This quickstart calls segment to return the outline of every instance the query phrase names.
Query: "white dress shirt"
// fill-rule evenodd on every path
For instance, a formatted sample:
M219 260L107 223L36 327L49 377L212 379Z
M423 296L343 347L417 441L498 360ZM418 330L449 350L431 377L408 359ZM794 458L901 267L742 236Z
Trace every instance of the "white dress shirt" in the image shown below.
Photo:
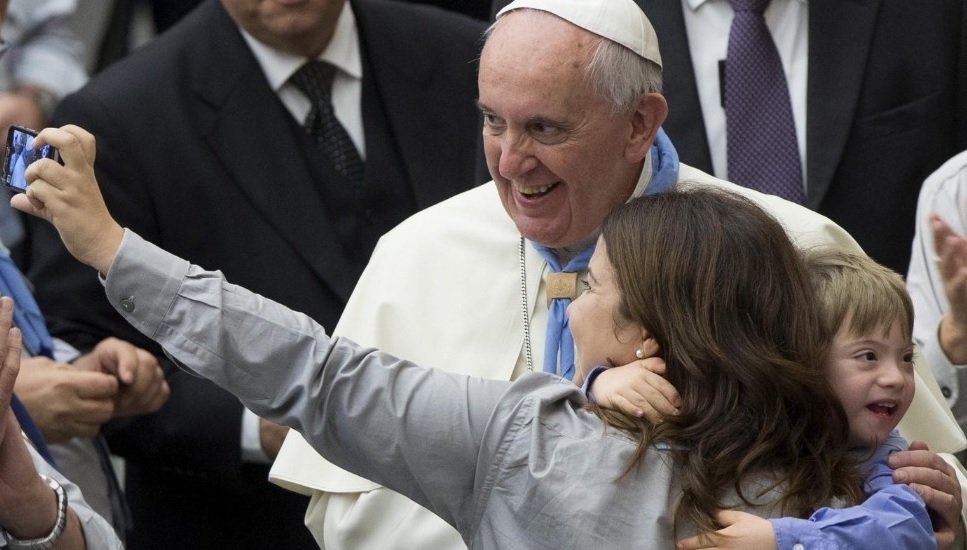
M331 64L338 68L335 74L331 96L335 115L352 139L362 159L366 158L361 105L362 91L362 63L356 21L351 7L348 1L342 9L333 35L326 48L317 59ZM300 56L277 50L259 41L243 30L239 29L262 69L271 89L276 93L283 104L300 124L304 121L311 108L310 100L288 80L307 60ZM245 408L242 424L242 456L244 461L268 464L272 460L262 451L258 416Z
M728 0L683 0L683 13L693 67L710 150L714 175L727 180L726 129L725 112L721 103L719 62L726 58L730 28L734 13ZM789 89L805 186L806 178L806 104L808 53L808 0L772 0L764 15L781 59Z

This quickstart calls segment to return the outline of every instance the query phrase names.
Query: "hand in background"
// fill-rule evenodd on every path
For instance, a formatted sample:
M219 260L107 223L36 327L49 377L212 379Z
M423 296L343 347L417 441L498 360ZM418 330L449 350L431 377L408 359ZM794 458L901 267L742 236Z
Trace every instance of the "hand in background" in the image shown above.
M0 127L1 135L5 137L7 129L12 125L16 125L36 129L43 127L44 123L42 112L35 98L26 93L0 92Z
M262 449L268 458L273 460L277 457L289 428L271 422L261 418L259 420L259 431Z
M945 291L950 307L945 313L939 329L940 345L952 364L967 364L967 237L956 234L938 215L931 215L930 224L933 231L935 252L937 259L937 269L943 281Z
M894 482L907 484L921 496L927 505L933 527L938 548L943 549L953 546L958 531L963 528L960 521L962 504L961 487L954 469L937 454L929 450L927 444L921 441L912 441L908 450L892 453L888 458L888 465L894 469Z
M77 359L73 365L88 371L107 374L117 377L119 384L118 391L115 398L114 417L148 414L157 411L167 400L170 395L170 390L163 371L154 355L125 341L115 338L104 339L89 353Z
M55 494L39 476L20 431L20 427L10 407L12 396L20 368L21 342L19 329L12 328L13 301L8 297L2 297L0 301L0 526L17 537L24 539L39 538L50 532L56 520L57 514ZM57 543L57 548L85 548L85 543L79 522L74 512L69 507L66 530Z
M57 362L45 357L36 357L23 360L23 368L17 381L16 392L48 442L59 443L75 437L92 437L97 434L102 424L113 417L115 409L115 400L118 394L118 383L114 376L98 372L90 372L71 365Z

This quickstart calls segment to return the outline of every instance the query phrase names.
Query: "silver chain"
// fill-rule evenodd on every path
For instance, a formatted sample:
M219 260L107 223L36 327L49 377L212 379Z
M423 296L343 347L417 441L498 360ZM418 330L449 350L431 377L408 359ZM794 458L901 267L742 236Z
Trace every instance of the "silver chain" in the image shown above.
M526 270L525 239L522 235L519 242L520 277L522 316L524 332L524 347L526 368L528 372L533 372L533 366L531 342L528 301L526 283L527 283Z

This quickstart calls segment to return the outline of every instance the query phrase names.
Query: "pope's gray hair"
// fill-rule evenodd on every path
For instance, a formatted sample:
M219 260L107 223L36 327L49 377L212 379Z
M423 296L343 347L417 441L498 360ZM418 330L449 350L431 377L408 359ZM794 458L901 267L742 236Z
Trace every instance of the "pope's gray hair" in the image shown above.
M662 93L662 69L658 64L640 56L628 48L611 40L598 36L598 42L585 69L587 81L597 95L609 101L612 105L612 114L629 113L635 109L641 96L648 93ZM487 41L500 21L499 18L483 32L483 41ZM530 11L549 16L558 17L546 12L528 9Z
M610 101L613 114L628 113L636 109L641 95L649 93L662 93L662 71L659 65L638 55L627 47L607 39L601 38L586 69L587 80L598 95Z

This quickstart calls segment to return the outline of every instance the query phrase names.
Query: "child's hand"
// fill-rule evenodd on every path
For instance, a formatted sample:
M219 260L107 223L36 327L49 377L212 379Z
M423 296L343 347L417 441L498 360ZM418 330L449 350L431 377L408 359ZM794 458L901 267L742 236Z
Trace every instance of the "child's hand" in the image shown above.
M115 221L107 210L94 175L95 141L91 134L76 126L69 125L61 128L48 128L39 133L34 142L36 148L48 143L58 149L63 165L48 159L36 160L26 171L28 186L26 193L15 195L10 203L14 208L45 219L54 225L69 252L77 259L105 274L114 258L123 236L123 229Z
M596 403L603 408L614 409L629 415L639 417L643 416L653 423L659 423L667 416L679 413L680 398L678 392L663 376L665 369L665 362L660 357L649 357L629 364L608 369L597 376L590 388L591 395Z
M716 521L725 527L717 531L703 534L679 541L676 546L676 550L717 549L744 549L751 548L765 550L777 550L775 532L771 523L767 520L748 513L728 510L724 510L716 514Z

